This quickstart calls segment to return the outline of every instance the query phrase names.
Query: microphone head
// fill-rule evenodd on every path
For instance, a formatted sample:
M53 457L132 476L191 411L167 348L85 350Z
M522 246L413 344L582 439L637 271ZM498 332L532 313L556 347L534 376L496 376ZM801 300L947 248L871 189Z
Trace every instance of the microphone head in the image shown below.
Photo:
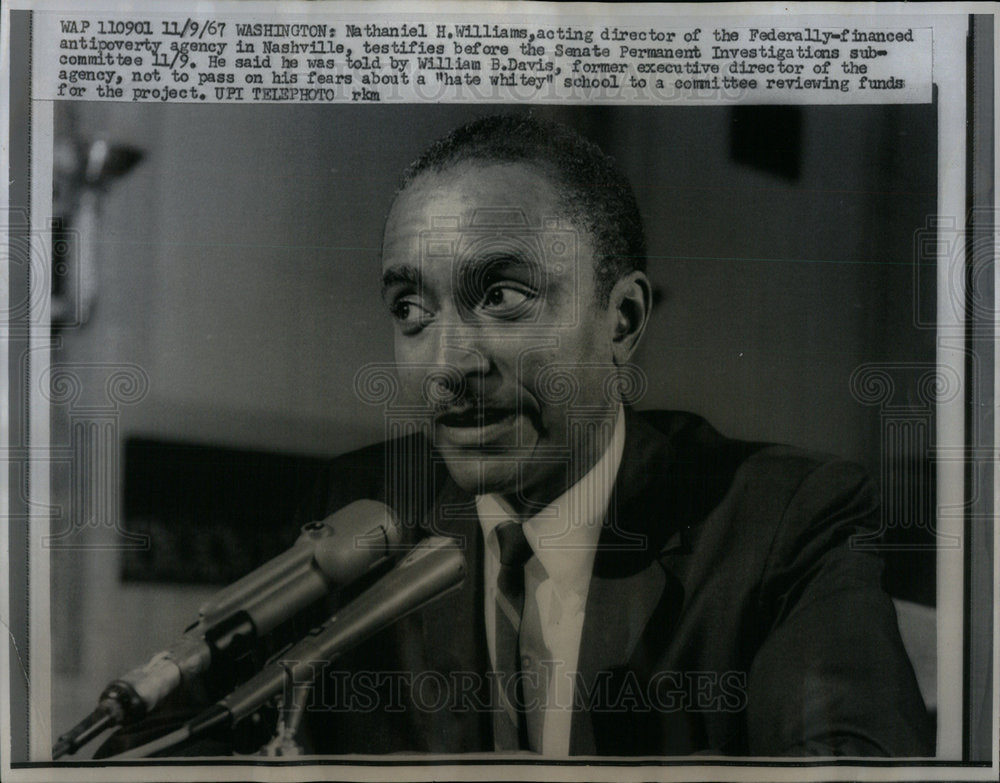
M305 526L303 536L309 535L315 540L314 558L318 567L334 587L345 585L364 575L369 569L397 551L401 538L401 527L393 511L386 505L377 501L364 499L356 501L330 515L321 522L315 522Z

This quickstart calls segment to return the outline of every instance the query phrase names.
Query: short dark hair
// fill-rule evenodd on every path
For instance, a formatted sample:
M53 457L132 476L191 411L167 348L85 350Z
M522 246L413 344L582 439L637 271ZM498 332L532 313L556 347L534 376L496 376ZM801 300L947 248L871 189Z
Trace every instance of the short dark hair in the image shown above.
M483 117L465 124L432 144L405 171L400 192L425 170L440 171L464 161L507 163L521 162L532 164L554 178L562 194L566 217L589 231L595 248L595 267L598 299L606 307L613 286L621 277L634 270L644 271L646 266L645 237L637 204L631 185L614 160L597 146L564 125L541 120L529 114L501 114Z

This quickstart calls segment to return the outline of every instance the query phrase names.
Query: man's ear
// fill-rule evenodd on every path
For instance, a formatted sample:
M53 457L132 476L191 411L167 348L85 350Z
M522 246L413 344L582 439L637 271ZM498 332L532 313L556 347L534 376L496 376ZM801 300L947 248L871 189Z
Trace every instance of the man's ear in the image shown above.
M635 350L643 334L650 316L652 301L652 291L650 282L643 272L636 270L622 277L615 284L609 296L609 310L613 318L612 350L614 363L619 366L626 364Z

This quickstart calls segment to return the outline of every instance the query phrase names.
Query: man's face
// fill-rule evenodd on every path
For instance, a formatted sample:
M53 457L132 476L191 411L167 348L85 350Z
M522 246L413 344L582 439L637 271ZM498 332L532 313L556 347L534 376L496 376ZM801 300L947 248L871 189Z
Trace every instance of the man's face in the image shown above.
M497 164L467 162L419 175L396 199L387 221L383 245L383 297L395 321L395 358L407 402L430 406L434 415L434 443L445 458L450 474L463 489L476 494L499 493L516 509L551 501L587 471L603 450L604 438L584 435L587 423L609 425L617 406L605 389L613 368L614 315L597 301L593 246L588 232L563 218L557 189L540 169L523 163Z

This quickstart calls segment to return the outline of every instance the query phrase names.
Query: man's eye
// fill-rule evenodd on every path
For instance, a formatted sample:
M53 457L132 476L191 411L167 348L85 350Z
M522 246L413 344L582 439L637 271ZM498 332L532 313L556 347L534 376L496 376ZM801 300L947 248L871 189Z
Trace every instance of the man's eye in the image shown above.
M405 329L414 329L422 327L430 318L430 313L418 303L411 299L400 299L394 303L390 309L393 316L400 324Z
M506 284L497 284L490 287L483 296L481 302L482 308L492 314L504 317L510 317L518 315L528 307L533 299L530 293L518 287Z

